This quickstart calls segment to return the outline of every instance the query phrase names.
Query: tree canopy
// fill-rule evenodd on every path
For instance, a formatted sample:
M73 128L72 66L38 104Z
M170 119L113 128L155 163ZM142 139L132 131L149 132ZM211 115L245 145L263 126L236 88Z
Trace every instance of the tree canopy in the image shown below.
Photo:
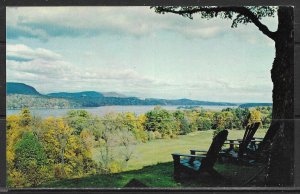
M270 38L274 40L276 37L276 32L269 31L268 27L259 20L264 17L274 17L278 7L266 6L260 6L230 7L208 6L157 6L154 11L161 14L170 13L174 13L193 20L193 14L200 14L201 18L205 19L209 19L217 17L224 19L229 19L233 21L231 27L234 28L238 26L238 24L243 24L252 23L256 25L259 29L261 31Z

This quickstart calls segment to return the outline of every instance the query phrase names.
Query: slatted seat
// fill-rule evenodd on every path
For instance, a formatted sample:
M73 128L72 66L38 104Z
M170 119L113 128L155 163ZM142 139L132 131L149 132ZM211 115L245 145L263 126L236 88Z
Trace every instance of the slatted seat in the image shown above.
M183 165L196 171L199 170L200 166L201 166L201 162L198 160L194 160L192 163L192 165L189 158L184 159L180 160L180 163Z

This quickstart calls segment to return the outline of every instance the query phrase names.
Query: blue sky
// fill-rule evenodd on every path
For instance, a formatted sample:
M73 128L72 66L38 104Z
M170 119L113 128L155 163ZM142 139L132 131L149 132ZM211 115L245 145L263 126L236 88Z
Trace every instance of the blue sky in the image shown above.
M264 35L252 24L240 25L236 28L230 28L231 20L214 19L208 20L201 19L197 16L192 20L171 14L158 15L148 7L7 7L7 20L7 81L22 82L33 86L42 93L65 91L70 92L92 90L103 92L117 92L132 96L174 99L187 98L198 100L242 102L272 102L272 85L270 72L275 54L274 42ZM277 25L277 17L272 18L265 18L261 21L274 31Z

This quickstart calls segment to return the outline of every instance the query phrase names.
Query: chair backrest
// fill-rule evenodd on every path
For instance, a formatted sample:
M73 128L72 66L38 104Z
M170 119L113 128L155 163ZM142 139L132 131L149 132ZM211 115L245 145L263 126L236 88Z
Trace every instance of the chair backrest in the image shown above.
M202 169L206 169L213 168L214 165L217 160L218 156L219 153L223 145L226 140L228 135L228 131L227 130L223 130L217 134L213 139L212 143L206 155L206 158L202 159L201 166L202 167L198 170Z
M247 126L244 135L243 139L239 147L238 157L242 157L244 153L247 148L247 147L251 141L253 139L254 135L259 127L260 126L260 122L254 122L256 123L252 123L252 124Z

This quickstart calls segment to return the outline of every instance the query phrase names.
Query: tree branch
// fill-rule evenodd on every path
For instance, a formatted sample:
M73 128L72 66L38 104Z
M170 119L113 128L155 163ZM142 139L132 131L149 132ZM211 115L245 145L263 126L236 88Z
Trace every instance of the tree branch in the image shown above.
M251 11L248 8L244 7L197 7L195 8L191 7L187 7L187 9L179 9L181 10L172 9L175 7L169 7L159 6L155 8L157 13L172 13L184 16L191 18L192 14L194 14L200 12L214 13L217 14L221 12L234 12L243 15L249 19L253 24L257 26L260 31L273 40L277 39L276 38L276 32L273 32L268 29L268 27L260 22L258 17Z

